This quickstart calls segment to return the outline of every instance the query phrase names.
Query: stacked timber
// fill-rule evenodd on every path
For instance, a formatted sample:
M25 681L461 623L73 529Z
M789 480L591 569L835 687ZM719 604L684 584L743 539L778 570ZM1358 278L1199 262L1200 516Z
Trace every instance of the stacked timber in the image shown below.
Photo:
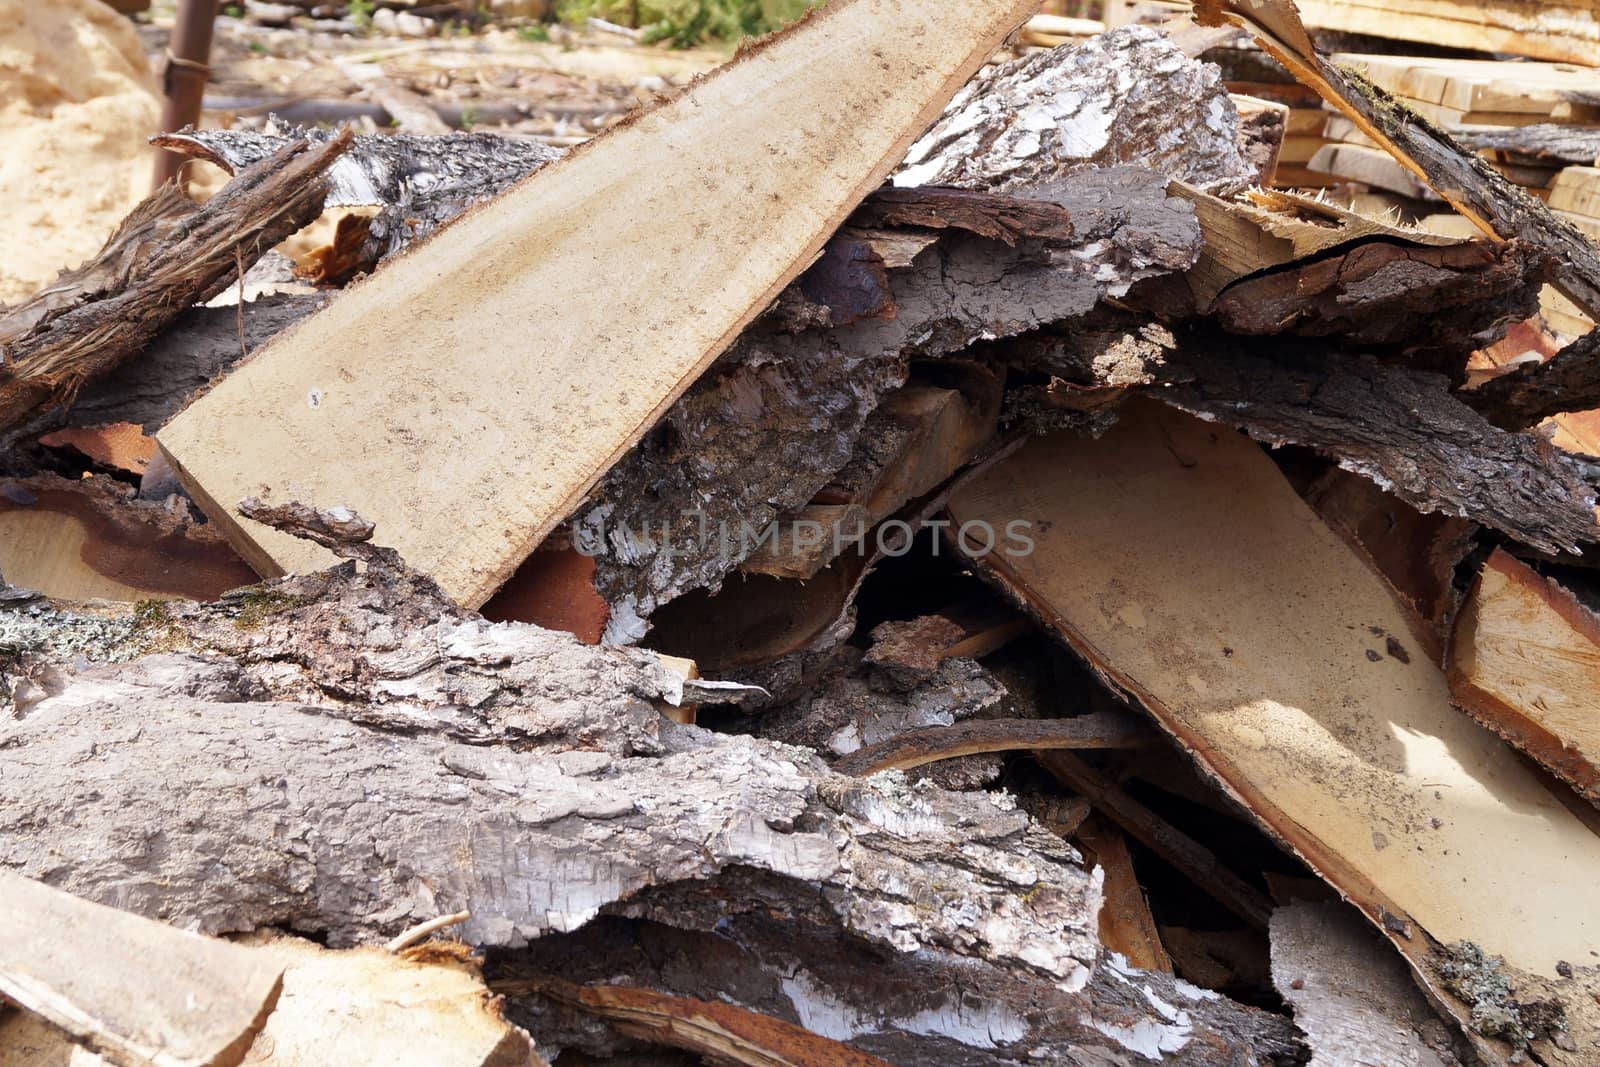
M1537 0L1305 0L1299 5L1306 25L1312 29L1361 34L1439 46L1500 52L1540 59L1590 65L1600 64L1600 0L1564 0L1554 3Z

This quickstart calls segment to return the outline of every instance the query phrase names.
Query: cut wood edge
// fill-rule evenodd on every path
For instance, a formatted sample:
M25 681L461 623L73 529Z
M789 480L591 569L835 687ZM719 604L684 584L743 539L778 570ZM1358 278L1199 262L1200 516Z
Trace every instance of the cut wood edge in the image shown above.
M1471 1008L1453 994L1443 967L1459 953L1473 951L1513 958L1501 971L1525 1001L1557 998L1564 1006L1576 1042L1600 1040L1600 1010L1583 987L1558 978L1558 960L1587 956L1585 938L1595 943L1600 931L1582 932L1583 916L1566 911L1560 925L1563 956L1542 960L1536 972L1528 945L1505 940L1508 916L1519 915L1524 929L1534 916L1547 916L1554 900L1588 896L1582 869L1600 870L1600 846L1592 829L1494 739L1473 740L1475 766L1479 757L1491 762L1472 781L1517 795L1501 804L1520 805L1537 797L1539 818L1549 826L1545 848L1555 848L1559 836L1565 853L1548 865L1543 878L1525 886L1530 897L1519 906L1499 887L1495 894L1492 923L1486 919L1477 929L1478 937L1439 938L1355 863L1270 799L1212 739L1175 714L1162 697L1116 663L996 553L978 562L980 567L1055 632L1115 688L1137 699L1184 747L1219 788L1252 814L1264 829L1354 903L1404 955L1425 986L1469 1029L1472 1024ZM1475 1046L1494 1062L1506 1062L1507 1048L1473 1030ZM1577 1067L1583 1061L1565 1058L1562 1050L1543 1042L1537 1047L1548 1063ZM1352 555L1352 564L1368 575L1392 603L1392 595L1366 562ZM1586 985L1600 977L1596 967L1570 964ZM1183 462L1187 449L1181 440L1167 438L1162 446ZM1439 670L1439 705L1449 711L1448 693ZM1041 753L1039 759L1048 767L1071 754ZM1249 445L1265 470L1282 477L1254 445ZM1505 871L1504 861L1486 857L1483 869ZM1306 507L1285 483L1282 490L1296 509ZM956 521L964 520L959 494L951 506ZM1501 843L1485 839L1482 846L1501 853ZM1429 906L1438 911L1446 897L1436 894ZM1073 566L1085 568L1091 561L1075 555ZM1565 875L1558 887L1549 879L1556 871ZM1543 948L1553 950L1555 925ZM1464 921L1459 915L1452 923L1460 930ZM1198 432L1216 432L1196 422ZM1464 728L1482 729L1463 718ZM1109 437L1095 444L1110 448ZM1296 519L1310 534L1311 524ZM1071 536L1063 525L1057 536ZM1467 895L1484 896L1481 888Z
M481 244L471 236L473 228L539 220L542 212L572 213L561 190L575 183L592 187L611 156L636 156L635 139L684 157L673 145L682 140L684 116L719 112L717 95L737 95L741 71L753 80L781 57L829 43L870 65L874 74L893 66L879 49L875 60L863 31L877 19L879 31L895 37L894 22L876 12L875 0L834 0L805 19L759 43L685 92L629 119L521 182L500 198L467 211L418 251L402 257L285 334L162 430L162 449L197 502L224 528L246 559L266 576L327 566L327 556L255 523L247 526L232 515L234 499L259 494L250 486L281 476L292 455L295 471L334 463L334 457L309 455L306 433L285 423L277 437L279 463L264 462L274 447L266 420L239 436L252 440L253 455L218 456L217 436L252 412L282 419L306 404L304 378L290 373L278 389L279 408L260 389L261 368L293 358L294 346L342 350L341 332L391 318L391 298L436 287L439 269L469 254L481 269ZM479 546L463 545L459 524L437 538L410 537L415 494L394 494L395 485L374 486L382 500L330 500L326 484L275 487L321 507L351 506L379 523L381 536L467 608L481 606L751 320L812 262L830 235L903 158L911 144L1008 35L1035 10L1030 0L985 0L946 9L896 14L920 35L903 57L920 79L890 108L883 89L873 101L886 109L879 138L853 146L862 171L834 179L838 188L820 191L806 212L790 212L795 238L761 261L744 264L762 283L730 298L728 317L693 329L693 361L659 369L635 385L633 401L607 400L619 409L610 434L582 456L568 456L558 470L546 469L538 495L514 492L486 470L473 479L474 490L456 500L486 509L481 495L498 491L501 513ZM676 348L651 321L650 349L672 351ZM688 161L694 182L708 181L700 164ZM356 393L354 375L339 390ZM935 56L933 46L942 34L946 46ZM867 75L863 74L857 92L867 92ZM757 198L741 181L741 196Z
M1457 621L1449 657L1448 674L1454 698L1465 711L1566 782L1593 803L1600 805L1600 619L1570 592L1497 547L1480 571Z
M237 1067L278 1004L284 969L247 948L179 930L154 921L80 899L5 870L0 870L0 994L43 1018L120 1067Z

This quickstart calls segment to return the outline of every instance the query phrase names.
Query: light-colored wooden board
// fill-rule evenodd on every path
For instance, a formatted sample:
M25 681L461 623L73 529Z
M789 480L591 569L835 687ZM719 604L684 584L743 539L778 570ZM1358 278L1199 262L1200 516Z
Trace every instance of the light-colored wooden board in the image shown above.
M1600 620L1559 584L1545 578L1498 548L1482 569L1456 623L1449 672L1453 691L1461 706L1589 797L1600 803Z
M1232 431L1159 408L1142 407L1097 441L1064 434L1036 440L952 496L952 521L1032 522L1030 555L994 555L983 562L1072 646L1142 704L1271 831L1380 925L1435 989L1442 987L1434 945L1470 941L1505 959L1512 984L1529 992L1552 988L1562 960L1589 977L1600 946L1600 912L1593 907L1600 871L1600 839L1508 746L1452 706L1444 674L1409 635L1409 620L1381 578L1312 511L1261 449ZM1587 996L1564 997L1580 1049L1600 1037L1600 1010Z
M464 605L479 606L732 339L814 256L837 225L885 176L953 94L1036 5L1026 0L979 0L931 7L906 0L834 0L811 18L458 220L268 346L164 428L158 439L186 484L250 562L265 574L316 569L331 562L326 551L233 515L244 497L351 508L376 524L377 535Z
M1357 182L1413 199L1438 199L1433 192L1387 152L1381 149L1343 143L1326 145L1315 153L1307 165L1309 169L1332 175L1341 180Z
M1549 117L1561 103L1591 103L1600 91L1593 69L1565 63L1509 63L1491 60L1442 59L1351 53L1333 55L1333 62L1359 70L1380 87L1397 96L1463 111L1525 113Z
M1344 0L1297 0L1305 24L1309 27L1488 52L1503 52L1540 59L1593 66L1600 65L1600 41L1586 33L1545 32L1533 25L1513 21L1513 28L1472 20L1476 5L1455 0L1445 0L1458 18L1398 11L1391 6L1368 5ZM1594 9L1585 4L1559 5L1577 16L1579 28ZM1548 19L1548 5L1539 4Z
M1594 219L1600 219L1600 167L1571 166L1562 170L1551 186L1549 204L1552 208L1584 215Z
M45 1019L119 1067L229 1067L239 1064L277 1001L283 968L243 947L181 931L153 921L76 898L8 871L0 871L0 994Z

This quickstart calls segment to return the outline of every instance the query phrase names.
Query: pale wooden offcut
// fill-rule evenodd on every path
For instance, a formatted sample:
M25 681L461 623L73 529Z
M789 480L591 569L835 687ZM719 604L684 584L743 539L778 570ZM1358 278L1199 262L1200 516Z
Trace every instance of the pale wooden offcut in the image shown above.
M1036 547L1028 556L991 556L991 564L1076 648L1143 703L1269 827L1375 920L1387 913L1386 931L1424 977L1439 982L1428 944L1470 941L1505 959L1512 984L1531 997L1557 986L1557 962L1569 961L1582 983L1593 984L1600 937L1594 894L1600 879L1600 838L1497 738L1452 707L1443 672L1428 659L1382 579L1316 516L1260 448L1232 431L1159 408L1131 417L1097 441L1064 434L1034 441L953 496L950 509L955 522L1030 520ZM1577 992L1565 997L1579 1047L1599 1036L1595 1001ZM1552 1063L1578 1063L1551 1049Z
M150 920L76 898L5 870L0 872L0 994L50 1022L114 1064L148 1067L229 1067L239 1064L277 1001L283 967L246 948L181 931Z
M377 524L377 542L394 546L465 605L479 606L756 313L807 265L842 219L884 177L959 86L1037 5L1027 0L977 0L931 5L910 0L837 0L805 23L468 215L274 343L165 427L159 442L209 515L229 525L237 548L262 572L307 571L332 562L326 551L233 515L243 497L353 508Z

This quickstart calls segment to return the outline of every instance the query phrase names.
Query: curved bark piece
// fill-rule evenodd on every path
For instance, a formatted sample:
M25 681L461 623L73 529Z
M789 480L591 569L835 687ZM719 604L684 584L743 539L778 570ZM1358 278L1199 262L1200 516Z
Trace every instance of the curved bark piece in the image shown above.
M1151 740L1147 728L1138 720L1122 714L1100 712L1071 718L1038 720L1024 719L983 719L948 726L909 731L892 739L854 751L833 764L837 773L863 777L888 770L908 770L941 760L974 754L1024 750L1115 748L1134 747Z
M66 274L35 297L0 316L0 432L25 419L53 397L71 396L82 384L105 375L140 350L192 304L210 298L276 244L317 218L328 190L327 171L351 143L348 130L319 146L294 141L246 172L203 206L195 207L173 188L164 188L135 209L92 263Z

